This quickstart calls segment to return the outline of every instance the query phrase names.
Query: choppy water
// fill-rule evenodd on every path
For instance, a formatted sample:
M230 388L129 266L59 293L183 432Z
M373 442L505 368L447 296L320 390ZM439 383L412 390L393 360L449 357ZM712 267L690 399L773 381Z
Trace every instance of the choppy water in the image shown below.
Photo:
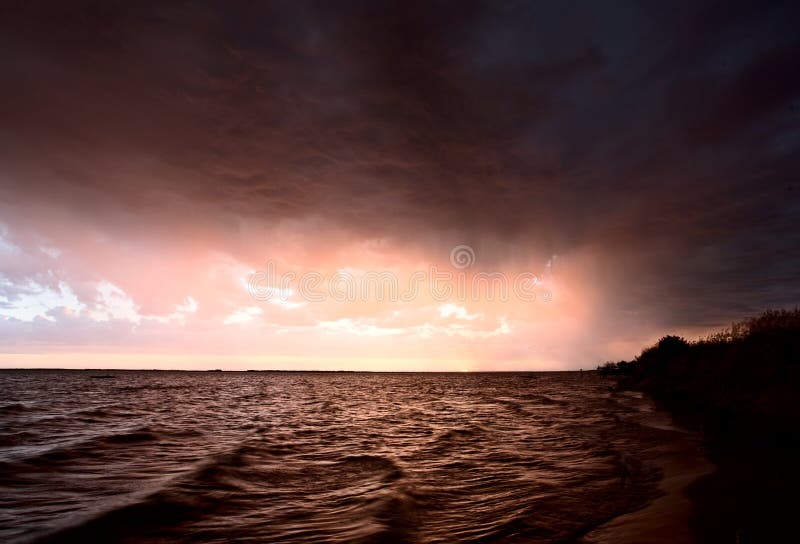
M0 541L205 542L570 542L615 516L642 506L657 494L658 470L645 453L669 432L640 426L633 416L644 407L634 397L609 393L609 382L590 374L451 374L251 373L0 371Z

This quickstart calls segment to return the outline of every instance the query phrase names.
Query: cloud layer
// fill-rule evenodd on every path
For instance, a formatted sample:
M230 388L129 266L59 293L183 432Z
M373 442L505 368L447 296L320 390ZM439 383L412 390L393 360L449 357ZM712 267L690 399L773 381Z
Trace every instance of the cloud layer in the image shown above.
M769 307L796 305L800 299L800 185L800 45L796 2L629 3L566 8L533 3L467 2L380 2L170 3L7 3L0 18L0 224L0 339L6 353L211 353L285 358L314 367L323 357L374 360L391 355L425 368L525 368L590 366L604 358L630 356L645 342L671 329L694 334ZM273 261L299 273L314 270L328 277L343 269L392 270L401 277L448 263L450 249L469 244L478 256L473 272L542 273L555 256L552 305L418 299L404 303L258 303L244 288L247 275Z

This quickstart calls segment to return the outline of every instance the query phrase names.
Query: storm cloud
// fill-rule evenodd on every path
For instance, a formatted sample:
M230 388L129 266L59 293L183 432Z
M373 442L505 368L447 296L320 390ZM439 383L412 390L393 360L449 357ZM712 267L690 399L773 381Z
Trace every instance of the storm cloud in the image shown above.
M3 226L2 307L14 308L27 289L69 290L80 304L96 310L102 281L118 286L143 314L166 315L202 289L210 293L198 310L209 320L247 304L202 279L221 262L253 270L272 257L303 266L343 267L354 250L368 244L380 265L445 260L453 245L470 244L483 270L533 268L538 274L556 254L565 283L580 284L587 319L567 340L576 346L559 355L567 366L587 365L586 358L619 355L603 348L621 337L632 346L668 330L700 331L772 307L794 307L800 300L800 68L800 9L795 2L649 2L556 4L531 2L284 2L6 2L0 11L0 222ZM16 350L100 335L85 314L63 322L62 333L34 331L18 314L8 313L0 337ZM492 361L518 349L519 337L512 346L493 347ZM61 319L44 311L39 319L49 332ZM153 332L145 342L158 344L163 333Z

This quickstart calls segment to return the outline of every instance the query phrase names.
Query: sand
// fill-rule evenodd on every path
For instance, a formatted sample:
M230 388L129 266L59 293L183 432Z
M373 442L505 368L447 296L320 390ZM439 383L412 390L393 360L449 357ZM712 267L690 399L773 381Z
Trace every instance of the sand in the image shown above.
M692 504L684 493L691 483L715 470L714 465L709 462L704 455L700 436L675 427L667 413L661 410L642 415L641 423L658 428L677 431L675 440L653 451L652 461L661 467L664 476L658 485L664 494L642 509L619 516L588 533L581 541L587 544L606 544L691 543L699 541L691 529Z

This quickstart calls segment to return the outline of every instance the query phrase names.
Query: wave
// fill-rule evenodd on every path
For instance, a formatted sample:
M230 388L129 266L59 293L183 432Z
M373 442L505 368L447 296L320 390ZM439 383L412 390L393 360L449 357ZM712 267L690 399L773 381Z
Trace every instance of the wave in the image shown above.
M493 401L498 404L504 407L514 413L520 415L528 415L530 412L524 408L523 404L515 400L502 398L494 398Z
M17 402L19 403L12 403L0 406L0 415L10 414L8 415L27 413L36 410L36 408L30 405L23 403Z
M450 429L441 434L437 438L438 441L445 441L445 442L462 440L471 438L480 435L484 434L488 431L479 425L467 427Z
M397 480L403 477L404 473L401 467L394 461L387 457L372 455L353 455L343 458L339 463L341 468L351 475L355 469L360 472L377 473L381 473L384 481L392 481Z
M527 394L522 394L518 397L525 400L531 400L543 405L565 405L570 404L568 400L554 398L546 394L532 393Z
M182 390L193 389L197 386L191 383L183 384L172 384L150 383L145 384L127 385L114 385L113 390L119 393L123 393L147 391L161 391Z
M30 455L25 455L0 463L0 477L25 467L35 467L39 469L52 468L73 462L88 456L97 457L114 455L121 445L128 447L135 444L154 442L162 439L164 436L148 427L142 427L138 429L74 440L65 444L38 451ZM28 434L25 438L30 438L35 435Z
M24 444L37 436L36 434L29 431L26 431L16 431L0 433L0 447L5 447L5 448L18 446Z
M209 526L217 541L233 540L242 535L258 539L251 524L260 523L267 510L272 509L274 529L269 541L284 541L290 535L294 541L311 542L333 539L337 542L407 542L414 526L415 498L394 484L404 477L403 469L393 460L379 455L347 455L335 461L285 465L278 458L269 463L271 449L260 443L249 443L209 456L192 470L172 480L156 491L81 520L39 538L38 542L118 541L118 535L125 534L136 540L154 537L157 541L187 539L198 526ZM283 504L285 491L305 490L309 498L297 504L295 513L287 512ZM307 515L317 520L294 519L314 500L318 507ZM239 522L219 525L220 516ZM345 513L349 516L347 523L341 520Z

